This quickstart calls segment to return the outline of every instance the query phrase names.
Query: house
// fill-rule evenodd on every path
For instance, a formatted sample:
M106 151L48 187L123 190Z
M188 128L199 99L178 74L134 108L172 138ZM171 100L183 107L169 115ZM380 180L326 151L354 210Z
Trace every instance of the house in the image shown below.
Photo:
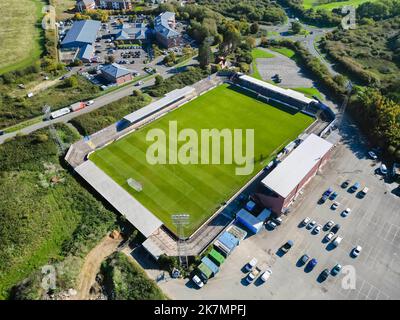
M182 38L180 33L175 29L176 25L175 17L175 13L171 12L164 12L157 16L154 21L154 27L156 40L164 47L168 48L177 46L182 43Z
M132 71L128 69L124 68L119 65L115 63L103 66L100 70L101 72L101 76L106 80L112 83L121 84L126 82L132 80Z
M132 8L132 4L131 0L95 0L96 2L96 7L100 9L119 10L131 10Z
M124 23L118 26L118 31L114 35L114 39L120 41L131 43L144 43L148 41L151 36L151 30L146 24L142 23L136 23L132 24Z
M95 0L78 0L76 4L76 9L81 12L88 10L93 10L97 7L96 6Z

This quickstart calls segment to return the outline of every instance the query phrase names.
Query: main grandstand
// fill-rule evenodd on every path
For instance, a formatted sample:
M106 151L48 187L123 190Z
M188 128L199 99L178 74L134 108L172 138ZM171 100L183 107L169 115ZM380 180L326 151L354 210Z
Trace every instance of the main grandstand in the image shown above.
M316 120L305 110L311 105L318 106L318 101L306 97L300 93L270 85L265 86L245 75L239 75L231 79L240 86L230 83L220 85L204 94L203 90L208 88L203 84L208 82L215 86L216 82L221 82L222 78L213 77L213 81L207 80L193 86L175 90L161 99L125 117L115 125L91 136L89 141L82 141L72 146L67 155L67 160L83 178L136 227L152 244L146 243L151 247L158 247L161 251L170 255L177 255L174 238L175 228L170 218L170 214L187 213L191 215L191 224L186 231L189 246L188 254L199 254L235 217L227 218L228 214L222 214L225 208L271 160L285 145L294 140ZM203 128L255 128L255 170L252 175L241 177L234 174L235 165L164 165L156 166L147 164L145 157L147 145L145 140L146 134L151 128L166 128L166 123L171 120L178 121L180 128L191 128L197 131ZM136 191L126 182L131 179L141 186L141 192ZM290 112L285 108L270 105L269 101L294 109ZM105 141L99 137L106 137ZM88 157L81 157L89 153Z

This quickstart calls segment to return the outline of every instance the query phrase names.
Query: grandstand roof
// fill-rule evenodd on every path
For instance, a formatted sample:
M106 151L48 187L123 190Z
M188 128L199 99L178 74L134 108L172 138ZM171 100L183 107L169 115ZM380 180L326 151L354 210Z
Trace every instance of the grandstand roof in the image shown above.
M303 94L299 92L289 89L282 88L266 82L261 80L259 80L247 75L241 75L239 78L252 83L256 84L260 86L276 92L280 93L284 95L289 96L294 99L298 100L304 103L309 104L313 102L317 103L319 101L307 97Z
M119 212L147 238L162 226L162 222L133 197L124 189L100 169L91 161L89 159L74 169L83 178L101 195Z
M331 143L321 138L314 134L311 134L273 170L262 180L262 184L282 197L286 198L311 170L333 146Z
M94 20L82 20L80 21L76 21L68 32L60 45L65 46L70 45L76 43L76 44L83 43L92 44L96 41L97 34L101 26L101 22Z
M194 92L194 88L187 85L186 87L179 89L174 90L165 95L164 97L124 117L124 119L132 123L133 123L164 108L167 105L174 102L183 97Z

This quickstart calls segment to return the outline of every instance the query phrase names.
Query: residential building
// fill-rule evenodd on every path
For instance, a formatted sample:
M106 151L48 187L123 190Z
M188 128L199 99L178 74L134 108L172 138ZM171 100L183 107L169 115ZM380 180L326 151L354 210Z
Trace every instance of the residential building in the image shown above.
M132 4L131 0L95 0L97 8L101 9L118 10L131 10L132 8Z
M76 4L76 7L78 11L82 12L88 10L93 10L97 7L96 6L95 0L78 0Z
M177 46L181 44L182 40L181 34L174 28L176 28L175 13L171 12L164 12L157 16L154 21L154 27L156 40L164 47L168 48Z
M131 43L144 43L148 41L151 37L151 30L146 24L142 23L135 23L131 24L127 23L124 23L118 26L118 31L114 35L114 39L120 41Z

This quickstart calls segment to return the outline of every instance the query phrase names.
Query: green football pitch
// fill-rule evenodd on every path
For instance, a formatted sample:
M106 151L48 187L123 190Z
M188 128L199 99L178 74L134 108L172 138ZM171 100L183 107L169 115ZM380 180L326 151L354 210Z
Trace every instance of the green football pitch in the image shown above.
M90 158L96 165L111 177L164 223L171 231L177 232L170 218L171 214L186 213L190 215L190 224L184 233L187 237L196 230L227 200L271 160L272 156L289 142L295 138L315 120L301 113L289 112L269 105L234 87L224 84L204 94L161 118L92 154ZM235 169L239 166L234 164L150 164L146 159L146 151L153 142L146 141L147 132L152 129L161 129L168 134L170 121L176 121L178 129L191 128L200 134L200 129L254 129L254 171L247 175L235 175ZM142 184L142 191L136 191L126 183L130 177ZM178 142L178 148L186 142Z

